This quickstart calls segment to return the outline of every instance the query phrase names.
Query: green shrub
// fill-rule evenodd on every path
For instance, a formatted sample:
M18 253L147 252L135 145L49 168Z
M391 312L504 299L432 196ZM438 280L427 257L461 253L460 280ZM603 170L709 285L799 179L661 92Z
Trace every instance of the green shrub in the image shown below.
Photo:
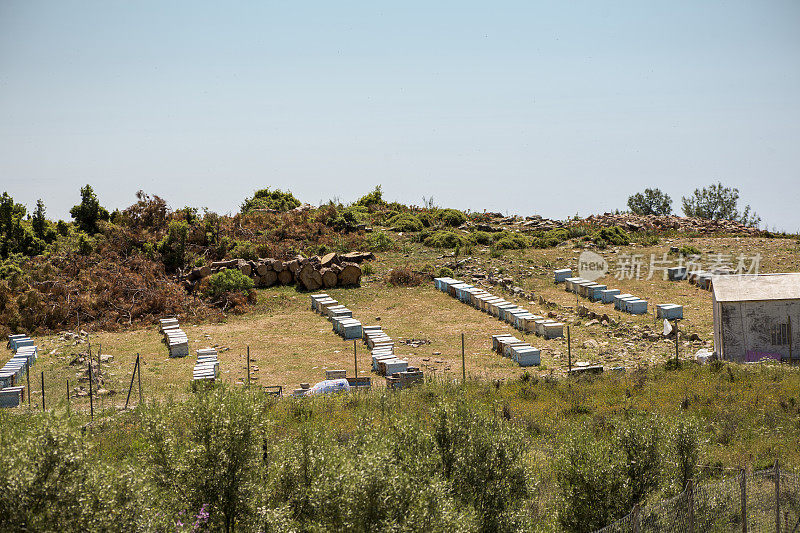
M204 280L203 289L205 296L215 300L227 294L248 291L254 287L253 281L250 277L246 276L237 269L225 269L210 276Z
M567 228L567 238L571 239L574 238L580 238L585 236L589 234L589 228L584 224L576 224L578 225L573 225ZM553 231L560 231L558 230L550 230Z
M435 232L425 239L424 244L427 246L435 248L454 248L462 246L466 243L466 239L461 235L451 231L444 230L440 230Z
M369 234L365 240L365 245L370 251L377 252L387 251L393 249L395 245L391 238L384 233L379 231Z
M395 215L388 220L386 225L394 231L401 232L420 232L423 228L423 224L417 217L409 213L404 213Z
M542 249L547 248L555 247L569 239L568 231L563 229L552 229L534 238L532 244L533 247Z
M521 249L526 248L530 244L526 236L516 233L507 231L504 231L493 234L493 238L495 247L499 249Z
M241 207L241 213L246 214L256 209L265 209L283 212L293 209L301 205L301 202L293 196L291 192L284 192L278 189L272 190L266 188L255 191L253 198L246 198Z
M416 215L417 217L422 223L425 228L430 227L434 222L434 217L429 212L425 211L426 212L421 212Z
M701 251L696 247L692 245L684 245L679 248L679 253L684 256L701 255Z
M458 210L448 208L440 210L437 215L438 220L443 224L447 226L456 227L460 226L466 222L467 218L465 214Z
M63 220L59 220L56 225L56 229L57 233L61 236L65 236L69 235L69 224Z
M676 490L681 491L686 485L689 480L695 477L699 455L699 450L700 442L698 425L692 420L684 418L680 418L673 429L672 436L672 446L675 457L676 474L675 478L677 486Z
M80 255L89 256L94 250L94 243L93 238L82 232L79 235L78 241L77 250Z
M337 231L352 231L358 224L362 224L368 213L367 208L360 206L351 206L347 208L335 210L329 218L324 223Z
M367 263L362 266L362 274L365 276L369 276L374 274L375 270L372 264L373 263Z
M559 514L559 520L563 528L569 531L594 531L627 514L633 506L657 488L663 457L661 424L657 419L640 417L621 422L614 431L611 439L590 437L592 429L585 426L568 440L562 457L557 467L557 475L562 494L562 507Z
M255 244L248 240L241 241L237 240L232 248L229 252L232 258L238 258L246 260L254 260L258 259L257 248Z
M159 243L157 249L162 257L162 261L167 271L174 271L184 266L186 242L188 231L188 224L180 220L172 220L169 225L168 233Z
M480 531L510 531L518 529L514 526L514 511L527 496L528 487L522 463L523 451L518 434L508 430L495 418L491 418L473 411L466 404L458 403L437 407L434 437L441 459L441 471L444 478L450 480L453 491L463 503L473 505L480 523Z
M373 190L373 191L357 200L354 205L365 207L371 211L377 208L386 206L386 202L382 199L382 189L381 185L377 185Z
M633 236L633 240L637 243L643 246L654 246L659 245L660 239L657 233L653 231L642 231L640 232L636 232Z
M145 450L149 477L172 509L188 509L195 512L208 505L213 531L233 531L236 524L254 513L253 505L263 471L263 451L259 428L258 405L256 397L244 392L232 393L218 388L207 392L193 395L184 406L170 403L152 408L145 416L147 443ZM184 429L179 419L192 420L192 424ZM170 419L178 423L169 425Z
M623 229L618 226L613 226L600 229L592 235L592 240L599 248L604 248L610 245L625 245L630 244L630 237Z
M441 267L438 272L438 273L437 277L452 277L454 274L452 270L450 268L446 267Z
M471 238L478 244L485 245L490 245L492 242L492 234L487 232L480 231L476 231L471 234Z

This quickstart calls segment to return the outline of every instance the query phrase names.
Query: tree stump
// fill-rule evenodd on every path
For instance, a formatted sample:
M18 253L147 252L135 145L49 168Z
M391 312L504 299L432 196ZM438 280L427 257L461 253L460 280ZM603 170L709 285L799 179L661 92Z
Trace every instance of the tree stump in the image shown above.
M341 286L352 286L359 285L362 273L361 268L354 264L344 264L338 275L338 284Z
M278 280L281 285L287 285L292 282L294 278L290 270L282 270L277 273Z
M318 271L310 264L305 264L297 275L297 281L308 290L318 290L322 285L322 277L319 271Z
M338 281L338 277L336 272L328 268L324 268L320 271L324 288L331 288L336 286Z

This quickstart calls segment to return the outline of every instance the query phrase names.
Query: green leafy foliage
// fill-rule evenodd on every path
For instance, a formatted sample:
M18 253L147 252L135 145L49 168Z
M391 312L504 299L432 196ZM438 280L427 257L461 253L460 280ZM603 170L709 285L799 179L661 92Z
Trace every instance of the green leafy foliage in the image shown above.
M529 246L530 242L526 236L514 232L505 231L501 232L498 232L493 235L494 247L498 249L523 249Z
M382 189L381 185L377 185L373 190L373 191L365 195L357 200L354 205L364 207L372 211L376 209L384 207L387 205L382 196Z
M169 225L169 229L167 235L159 242L157 250L161 255L165 268L169 271L174 271L183 267L185 262L186 246L186 242L188 231L188 224L180 220L172 220Z
M447 226L456 227L460 226L466 222L467 218L463 212L458 210L448 208L446 209L439 210L437 214L437 219L443 224Z
M337 231L351 231L355 229L357 225L362 223L368 214L368 207L360 206L352 206L345 208L333 208L324 223Z
M45 241L36 235L35 229L29 224L23 220L27 211L24 205L14 202L13 198L4 192L0 199L0 258L6 258L13 254L21 254L27 256L33 256L41 254L46 246ZM41 207L43 217L43 203ZM44 227L41 232L45 232Z
M241 214L247 214L257 209L264 209L279 212L285 212L300 206L301 202L288 191L284 192L279 189L272 190L266 188L255 191L253 197L245 199L241 206Z
M408 213L396 214L388 220L386 225L394 231L401 232L418 232L423 229L423 225L419 218L412 214Z
M631 243L630 236L619 226L601 228L592 235L592 241L600 248L604 248L610 245L626 245Z
M81 230L91 235L99 232L98 221L105 221L109 220L109 214L107 210L101 206L98 199L91 186L87 185L81 189L81 203L72 207L70 211L71 216Z
M696 247L692 245L682 245L679 249L679 253L684 256L701 255L701 250Z
M539 248L549 248L557 246L569 239L568 231L563 229L553 229L533 238L532 247Z
M683 212L687 216L716 220L729 220L739 222L748 226L757 227L762 219L747 205L741 213L737 207L739 196L738 188L724 186L719 182L702 189L696 189L691 196L682 198Z
M236 241L229 254L232 258L238 258L246 260L254 260L258 259L258 254L256 245L248 240L242 240L240 241Z
M487 232L481 231L476 231L471 234L471 238L473 239L475 243L482 245L490 245L492 242L492 234Z
M44 203L41 199L37 200L36 208L31 217L31 225L34 235L39 239L48 243L56 239L56 234L48 220L46 218L46 211Z
M559 517L560 524L568 531L587 532L601 528L611 521L625 515L651 491L657 487L664 457L664 437L660 422L653 417L628 419L619 425L609 439L593 438L591 429L587 427L573 435L568 441L558 469L558 478L564 498Z
M377 252L381 252L393 249L395 245L393 241L385 233L378 231L370 233L365 240L365 245L370 251Z
M433 233L424 240L424 245L435 248L454 248L465 245L467 241L466 238L459 234L452 231L440 230Z
M671 213L672 209L672 200L668 195L657 188L648 188L643 192L637 193L629 197L627 203L628 207L634 214L641 215L667 215Z
M215 301L227 294L245 292L254 288L254 282L250 277L243 274L237 269L225 269L210 276L203 281L203 289L204 295Z

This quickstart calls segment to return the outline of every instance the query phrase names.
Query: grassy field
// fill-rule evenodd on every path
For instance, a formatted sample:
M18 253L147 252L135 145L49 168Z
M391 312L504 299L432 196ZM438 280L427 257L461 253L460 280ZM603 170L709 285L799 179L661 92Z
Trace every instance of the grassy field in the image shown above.
M711 294L688 283L663 281L660 272L650 280L646 268L641 279L614 279L612 270L603 283L649 300L650 315L635 316L617 312L611 306L579 299L552 282L552 269L567 266L575 268L581 249L568 246L542 250L507 251L500 257L491 257L488 251L476 245L469 256L454 257L395 236L399 249L378 255L373 275L364 278L361 288L329 290L330 295L349 307L364 324L380 324L397 343L395 350L433 377L461 378L461 333L465 339L467 374L486 379L515 379L524 370L490 352L491 334L514 332L510 326L436 291L430 281L416 287L393 287L382 280L389 269L404 265L429 271L459 261L454 275L470 282L472 272L479 271L513 279L513 284L535 294L534 302L514 297L500 286L486 288L539 314L552 313L571 327L573 361L587 361L611 367L624 366L630 371L640 366L659 365L674 354L674 341L658 337L661 327L652 314L656 303L675 303L685 305L680 356L690 358L699 347L713 347ZM308 295L291 287L277 287L258 291L258 301L245 316L230 315L223 323L194 323L191 317L179 317L190 340L191 352L210 345L219 348L222 381L238 385L246 380L246 349L250 346L252 380L262 385L280 385L290 390L302 383L322 380L325 369L347 369L350 376L354 366L353 344L342 340L331 331L329 322L310 311ZM88 339L96 355L98 346L114 360L101 366L104 388L110 392L100 399L101 408L118 406L129 384L136 354L142 357L142 388L147 398L185 397L189 392L194 357L170 359L155 324L149 328L110 333L89 331ZM718 254L730 256L761 254L760 272L800 271L800 255L796 240L752 238L663 239L657 246L631 245L600 251L612 266L619 256L640 254L648 267L651 253L659 258L672 247L692 246L701 251L706 262ZM63 340L59 335L37 338L41 355L32 373L32 403L41 403L41 371L44 375L48 405L66 401L66 380L74 392L85 369L85 364L69 364L88 348L87 341ZM542 350L542 365L529 371L537 375L562 374L568 361L565 339L546 340L530 335L526 339ZM612 318L612 325L590 324L576 314L576 304ZM360 375L369 375L369 351L359 342L356 348ZM74 399L74 408L88 408L86 396ZM417 348L401 344L405 340L427 340ZM696 333L701 341L687 342L690 333ZM376 387L383 384L373 375Z

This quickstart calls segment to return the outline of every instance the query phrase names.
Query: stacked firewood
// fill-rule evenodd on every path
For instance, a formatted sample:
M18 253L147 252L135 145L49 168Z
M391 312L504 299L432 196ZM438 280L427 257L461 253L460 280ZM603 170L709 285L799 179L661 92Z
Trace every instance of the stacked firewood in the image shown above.
M284 285L296 283L300 289L313 290L343 286L359 286L362 273L359 263L375 258L371 252L353 252L345 254L330 253L326 255L307 258L301 255L287 261L270 258L262 258L255 261L239 259L213 262L208 265L193 268L181 277L183 286L190 292L198 289L203 278L227 269L237 269L243 274L252 278L257 288L266 288L277 284Z

